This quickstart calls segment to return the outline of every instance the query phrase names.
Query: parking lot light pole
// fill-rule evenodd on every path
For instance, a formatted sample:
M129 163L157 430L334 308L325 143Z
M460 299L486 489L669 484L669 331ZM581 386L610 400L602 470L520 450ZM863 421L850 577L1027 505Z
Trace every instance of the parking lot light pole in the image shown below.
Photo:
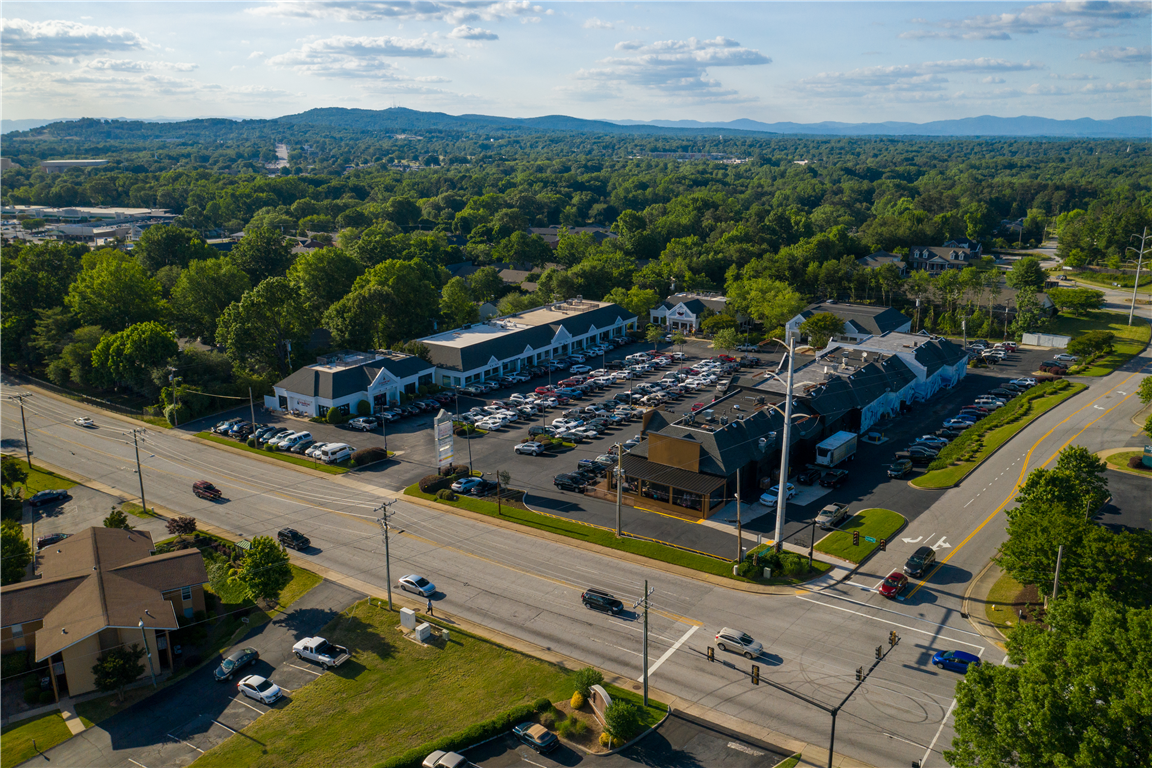
M616 445L617 452L616 483L616 537L621 538L622 495L622 480L623 476L622 469L622 460L623 446L619 441Z
M781 466L777 497L777 512L774 548L776 552L782 551L783 543L783 526L786 506L787 492L788 463L792 415L794 372L794 358L795 338L790 336L788 342L788 368L783 433L783 443L781 449Z

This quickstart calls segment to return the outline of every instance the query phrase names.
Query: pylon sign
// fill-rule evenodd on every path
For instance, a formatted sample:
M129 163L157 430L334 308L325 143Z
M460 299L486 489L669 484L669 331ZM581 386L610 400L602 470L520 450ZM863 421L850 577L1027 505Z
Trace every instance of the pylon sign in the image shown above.
M441 409L434 420L434 435L438 467L442 468L452 464L454 456L454 438L453 431L454 427L451 416L447 411Z

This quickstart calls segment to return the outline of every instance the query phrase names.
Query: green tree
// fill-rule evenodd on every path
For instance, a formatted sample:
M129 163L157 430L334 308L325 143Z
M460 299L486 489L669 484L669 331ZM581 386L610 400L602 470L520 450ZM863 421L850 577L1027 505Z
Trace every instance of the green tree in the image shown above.
M1113 346L1115 339L1115 334L1109 331L1099 330L1095 330L1086 332L1070 341L1067 346L1068 352L1084 359L1091 359L1100 354L1109 353L1113 350Z
M269 228L245 229L245 235L228 255L232 262L247 274L252 284L258 284L267 278L283 276L294 259L290 246L280 232Z
M26 466L24 463L13 457L4 454L0 459L0 484L6 490L14 493L16 485L25 483L28 474Z
M671 342L673 345L679 347L683 352L683 347L687 340L683 333L676 331L671 335Z
M122 645L111 648L103 653L92 668L95 684L98 690L107 693L117 692L117 701L123 701L124 689L145 672L141 662L147 652L135 643L128 647Z
M107 528L126 529L131 529L131 525L127 514L121 510L113 507L108 515L103 521L103 527Z
M956 689L955 736L944 757L950 765L962 768L1001 766L1036 768L1108 765L1138 768L1152 762L1152 728L1148 728L1148 687L1143 676L1133 674L1152 665L1152 610L1125 606L1100 594L1085 600L1063 597L1054 603L1044 618L1048 626L1021 623L1008 636L1008 665L985 664L970 669Z
M91 386L97 384L97 377L94 372L92 354L106 333L100 326L85 326L76 330L72 335L72 341L63 348L59 359L50 364L47 373L49 378L55 383L62 386L70 381L81 386Z
M1024 290L1017 292L1016 311L1011 327L1012 334L1020 334L1040 330L1047 324L1048 316L1040 305L1037 294Z
M44 359L51 360L57 358L64 347L70 342L72 332L77 324L76 320L65 307L53 307L49 309L36 309L37 318L29 345Z
M440 294L440 277L438 271L427 263L419 259L413 259L408 261L390 260L379 263L357 279L352 290L357 291L370 284L375 284L387 289L396 297L402 297L403 303L402 311L389 318L397 338L414 338L426 335L431 330L434 319L439 316Z
M229 581L242 587L246 595L255 602L262 600L269 603L277 601L282 591L292 581L292 573L288 556L276 540L268 536L257 536L252 539L251 546L238 569L237 568Z
M25 538L21 524L15 520L5 519L0 524L0 570L0 585L8 585L20 582L24 575L28 564L32 561L32 551L30 542Z
M96 325L109 329L122 329L138 323L163 320L167 307L162 298L162 288L159 282L149 276L137 261L120 251L106 249L85 255L83 259L84 268L72 284L65 301L80 321L87 325Z
M605 729L613 738L625 743L638 733L642 725L642 713L639 707L629 701L622 699L616 699L604 711Z
M648 342L653 344L655 350L658 344L663 338L666 333L666 331L664 327L657 324L650 324L645 331L645 337Z
M819 312L806 319L799 327L800 332L807 336L811 345L817 349L823 349L833 337L843 334L845 330L845 325L842 319L833 314L826 312Z
M244 294L242 298L225 309L218 323L217 340L225 346L230 358L251 368L262 367L283 373L288 371L289 347L294 346L298 349L297 360L304 354L304 345L310 337L313 327L298 288L285 277L271 277Z
M460 277L453 277L443 288L440 304L440 310L446 321L454 328L478 321L479 317L478 308L472 299L471 292L466 281Z
M497 270L489 265L477 270L469 279L469 283L473 296L479 301L491 301L497 298L504 290L504 283Z
M727 290L727 297L736 311L763 324L767 329L782 325L800 312L804 307L804 302L799 294L785 283L767 278L742 279L729 283Z
M178 345L172 332L165 326L155 322L147 322L134 325L120 332L103 336L91 355L94 373L108 383L123 383L143 391L153 386L152 370L165 364L178 353Z
M250 287L248 275L227 258L215 258L210 260L190 262L183 271L172 290L171 299L174 326L182 336L201 339L211 344L215 339L218 320L225 309L231 304L239 300Z
M1046 275L1040 265L1040 258L1033 256L1028 256L1018 260L1007 274L1006 279L1009 285L1021 292L1029 292L1034 293L1043 289L1046 279Z
M34 325L38 318L37 310L46 310L63 305L70 286L81 269L81 255L87 250L85 246L46 243L20 248L7 245L1 250L0 293L3 297L3 312L0 316L0 342L4 363L13 365L20 361L31 362L32 350L29 346Z
M186 267L192 260L209 260L220 254L208 246L197 232L177 226L161 224L149 227L136 242L132 254L149 273L154 273L166 266Z
M308 309L319 319L328 308L348 294L356 280L364 271L363 264L339 248L329 247L312 250L300 255L288 270L287 278L298 286Z
M576 671L573 677L573 682L575 686L575 691L579 692L586 700L590 697L592 685L603 685L604 679L602 673L592 667L586 667Z
M714 314L704 319L701 323L701 329L707 333L714 334L724 330L735 330L738 326L736 318L726 314Z
M352 255L367 268L371 268L386 261L393 260L400 260L408 242L402 235L398 227L390 222L385 222L368 228L363 233L355 245Z
M376 285L369 285L364 288L349 294L332 305L324 315L322 323L332 334L333 342L336 346L349 349L364 350L386 347L399 338L394 332L391 319L404 311L402 305L389 289Z
M726 328L717 332L713 338L713 347L718 350L729 352L733 350L742 343L742 337L734 328Z
M1058 310L1065 311L1075 314L1085 314L1089 311L1101 309L1104 303L1104 293L1098 290L1083 288L1054 288L1047 291L1049 297Z
M508 237L495 244L492 253L496 259L516 264L527 263L537 267L542 267L552 259L552 251L541 237L521 231L515 231Z
M1146 404L1152 401L1152 376L1142 378L1138 390L1138 396L1142 403Z

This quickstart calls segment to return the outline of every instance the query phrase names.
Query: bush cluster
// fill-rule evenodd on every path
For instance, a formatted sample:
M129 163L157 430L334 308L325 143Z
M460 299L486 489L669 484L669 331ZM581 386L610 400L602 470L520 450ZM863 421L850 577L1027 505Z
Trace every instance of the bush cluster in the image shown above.
M746 578L757 578L761 576L763 567L771 568L773 575L797 576L807 572L808 568L807 556L789 551L775 552L771 547L748 556L740 563L738 574Z
M437 499L451 502L457 500L456 494L449 488L438 490L435 495Z
M451 465L447 469L450 471L445 475L428 475L423 477L419 482L419 487L422 492L432 495L437 495L441 490L449 489L452 484L463 477L467 477L470 473L466 466Z
M427 755L436 750L451 751L458 751L471 745L508 731L515 725L530 719L535 712L534 705L521 705L506 711L484 722L476 724L464 730L411 749L404 753L380 764L375 768L419 768L422 762Z
M1143 468L1142 457L1140 456L1133 456L1128 459L1128 467L1134 469L1139 469Z
M384 448L378 447L371 447L356 451L352 455L352 460L357 467L362 467L377 462L382 461L388 458L388 453Z

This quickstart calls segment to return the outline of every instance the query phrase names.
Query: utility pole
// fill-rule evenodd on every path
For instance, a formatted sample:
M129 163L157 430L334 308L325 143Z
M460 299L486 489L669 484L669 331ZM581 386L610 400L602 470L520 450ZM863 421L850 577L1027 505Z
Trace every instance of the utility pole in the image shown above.
M144 513L147 513L147 509L145 497L142 470L139 456L138 439L138 435L146 435L146 429L142 428L134 428L131 431L133 437L141 497L141 505Z
M736 562L740 563L743 559L742 532L741 507L741 476L742 472L739 468L736 473L736 509L738 538L737 547L737 555Z
M498 469L496 473L496 489L498 508L498 516L502 516L501 491L501 483L500 479L501 471Z
M623 446L619 441L616 445L617 452L616 483L616 537L621 538L622 494L622 480L623 476L622 467L622 460Z
M794 336L788 336L788 368L783 433L783 443L781 449L781 466L777 498L777 512L774 548L776 552L782 551L783 543L783 532L787 495L788 460L789 455L792 414L794 372L794 356L795 340Z
M251 422L254 431L256 428L256 422L254 414L254 401L252 389L253 388L249 387L250 401L250 410Z
M1058 548L1058 552L1055 573L1054 585L1052 597L1053 602L1057 598L1059 585L1059 573L1061 564L1063 547L1061 544Z
M7 398L18 402L20 406L21 418L26 454L26 459L29 469L32 467L30 455L30 447L27 434L26 424L24 410L24 399L31 396L29 393L23 393L16 395L12 395Z
M143 620L140 618L138 624L138 626L141 632L147 655L152 682L154 689L157 687L151 649L150 648L148 642Z
M648 638L649 634L648 614L649 612L649 597L654 592L654 588L649 588L647 579L644 583L644 594L637 602L633 604L633 610L643 604L644 627L643 634L643 653L642 657L643 669L643 692L644 706L647 707L649 702L648 694L649 690Z
M381 516L377 521L381 528L384 539L385 548L386 570L386 578L389 609L390 611L394 610L393 606L392 589L390 574L389 529L389 514L388 509L396 500L384 502L374 511L380 512Z
M809 554L809 572L812 570L815 534L816 521L814 517L811 523L810 547Z
M1145 244L1148 237L1147 232L1147 227L1145 227L1142 235L1140 235L1141 246L1138 252L1138 262L1134 284L1132 299L1128 321L1128 325L1131 326L1135 309L1139 285L1140 274L1143 256L1147 249ZM1125 250L1136 251L1136 249L1130 246ZM1132 239L1138 236L1131 235Z

